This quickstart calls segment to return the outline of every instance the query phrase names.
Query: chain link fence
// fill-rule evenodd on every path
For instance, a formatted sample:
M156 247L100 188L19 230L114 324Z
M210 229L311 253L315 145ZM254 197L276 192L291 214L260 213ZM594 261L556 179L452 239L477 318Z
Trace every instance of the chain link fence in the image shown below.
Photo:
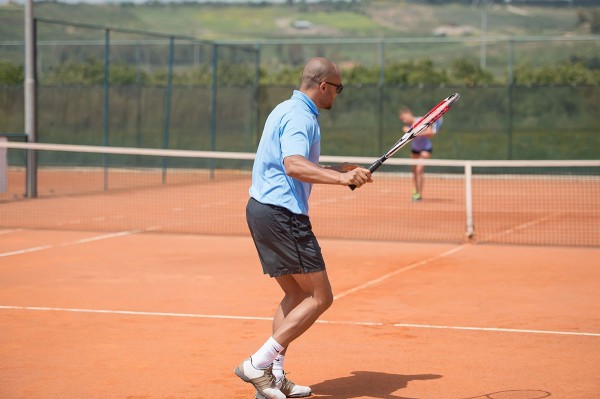
M598 113L600 109L600 85L584 83L560 85L522 84L516 78L519 66L541 67L562 62L594 59L600 52L600 40L597 36L496 38L487 37L379 39L303 39L280 41L230 41L210 42L187 37L37 18L36 22L38 94L38 141L53 143L254 152L267 115L276 104L289 97L299 81L299 72L306 58L323 55L334 60L343 68L345 91L338 97L333 111L322 111L323 153L331 155L377 156L398 138L401 130L397 115L398 107L409 106L418 116L455 91L461 93L461 100L445 119L441 134L435 139L434 157L449 159L596 159L600 149ZM23 132L23 88L18 86L0 86L0 114L3 132ZM476 66L489 75L486 83L461 81L458 68L461 63ZM390 65L408 62L416 64L410 77L391 75ZM22 43L0 43L0 53L7 55L22 52ZM271 77L288 73L297 81L284 84L271 81ZM434 73L442 73L435 84L427 83Z

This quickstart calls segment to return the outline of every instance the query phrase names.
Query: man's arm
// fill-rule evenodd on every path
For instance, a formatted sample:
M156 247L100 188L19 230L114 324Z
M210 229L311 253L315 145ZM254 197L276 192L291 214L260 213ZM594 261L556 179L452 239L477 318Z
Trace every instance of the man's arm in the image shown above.
M355 185L359 187L366 183L372 182L371 177L371 172L367 169L358 166L345 163L331 167L322 167L309 161L301 155L293 155L284 158L284 164L287 175L298 180L309 183L324 184Z

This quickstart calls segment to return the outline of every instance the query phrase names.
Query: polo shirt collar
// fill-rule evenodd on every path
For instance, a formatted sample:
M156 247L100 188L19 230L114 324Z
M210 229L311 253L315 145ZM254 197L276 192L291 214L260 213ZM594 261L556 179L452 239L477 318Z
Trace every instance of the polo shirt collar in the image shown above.
M300 91L298 90L294 90L293 92L292 99L296 99L301 101L305 103L313 114L318 117L320 115L318 109L312 100L306 95Z

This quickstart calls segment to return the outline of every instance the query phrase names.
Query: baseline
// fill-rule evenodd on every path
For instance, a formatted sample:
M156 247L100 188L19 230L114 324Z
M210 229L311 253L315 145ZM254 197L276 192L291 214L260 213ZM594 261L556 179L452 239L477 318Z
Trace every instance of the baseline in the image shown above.
M187 313L138 311L122 310L94 309L67 308L49 307L20 306L0 305L0 309L7 310L41 311L56 312L87 313L99 314L120 315L148 316L206 319L211 319L269 321L273 321L272 317L247 316L231 315L218 315ZM407 328L434 329L466 330L484 332L503 332L529 334L539 334L560 335L583 336L600 337L600 333L586 332L578 332L543 330L499 328L481 327L447 326L420 324L397 323L391 324L379 322L359 321L344 321L318 320L315 322L319 324L340 325L369 326L387 326Z

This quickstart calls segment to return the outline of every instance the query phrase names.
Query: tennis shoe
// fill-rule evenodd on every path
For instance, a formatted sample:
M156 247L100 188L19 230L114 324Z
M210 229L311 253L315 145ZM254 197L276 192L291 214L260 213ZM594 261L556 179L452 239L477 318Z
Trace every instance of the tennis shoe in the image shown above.
M288 379L284 375L281 380L277 382L277 386L282 393L288 398L302 398L306 397L311 396L312 392L311 388L307 386L296 385L295 383ZM267 399L257 391L254 399Z
M422 198L420 194L421 193L414 193L411 197L412 201L414 202L421 201L422 199Z
M278 387L274 376L272 373L272 365L265 369L258 369L253 366L250 357L242 362L239 366L234 369L235 374L245 382L251 383L255 388L257 392L261 394L264 399L285 399L286 395L281 392Z

